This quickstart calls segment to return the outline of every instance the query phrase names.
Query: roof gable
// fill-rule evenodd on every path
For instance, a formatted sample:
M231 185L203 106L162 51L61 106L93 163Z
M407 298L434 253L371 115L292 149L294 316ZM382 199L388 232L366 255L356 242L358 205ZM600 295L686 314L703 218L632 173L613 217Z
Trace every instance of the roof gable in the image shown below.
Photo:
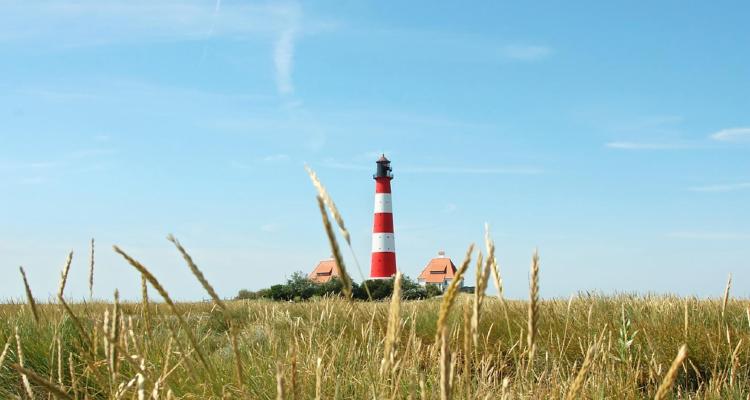
M423 281L429 283L443 283L448 279L452 279L455 275L457 269L449 257L438 257L432 259L427 265L418 277L418 281Z
M336 264L335 260L330 259L320 261L319 263L307 277L312 281L318 283L324 283L329 281L335 277L340 277L338 266Z

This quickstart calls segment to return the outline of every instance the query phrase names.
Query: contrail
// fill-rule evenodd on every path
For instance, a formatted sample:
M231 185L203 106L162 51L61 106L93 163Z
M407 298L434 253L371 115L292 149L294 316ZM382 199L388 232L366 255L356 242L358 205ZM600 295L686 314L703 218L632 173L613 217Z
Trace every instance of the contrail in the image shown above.
M210 28L206 37L206 40L210 39L213 35L215 27L217 17L221 7L221 0L216 0L214 11L212 15ZM204 61L207 53L207 43L204 43L200 60L201 64Z

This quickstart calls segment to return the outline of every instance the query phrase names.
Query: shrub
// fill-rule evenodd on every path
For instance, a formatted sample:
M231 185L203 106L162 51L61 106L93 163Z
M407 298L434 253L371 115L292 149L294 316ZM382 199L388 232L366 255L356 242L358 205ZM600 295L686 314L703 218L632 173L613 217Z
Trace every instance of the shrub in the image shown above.
M316 296L325 296L342 295L342 283L337 277L327 282L320 284L312 282L301 272L295 272L287 279L286 283L274 285L267 289L262 289L256 292L241 290L235 299L256 299L265 298L277 301L304 301ZM393 292L394 278L389 279L379 279L367 280L361 284L353 283L352 293L353 298L359 300L369 300L367 290L369 290L372 300L382 300L389 299ZM405 275L402 280L402 300L416 300L428 298L442 294L441 290L433 285L422 286Z

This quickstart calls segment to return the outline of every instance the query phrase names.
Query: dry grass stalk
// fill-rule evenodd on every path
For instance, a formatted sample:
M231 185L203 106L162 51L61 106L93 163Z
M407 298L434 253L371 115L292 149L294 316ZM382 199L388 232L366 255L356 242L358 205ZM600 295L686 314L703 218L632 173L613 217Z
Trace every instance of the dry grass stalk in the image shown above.
M145 330L148 335L151 331L151 325L150 304L148 290L148 281L145 275L141 274L141 289L142 305L144 316Z
M140 362L140 369L136 376L137 380L137 394L138 400L146 400L146 391L145 384L146 380L143 372L145 369L145 360L142 358Z
M322 359L318 356L316 364L316 375L315 396L315 400L321 400L322 394L322 382L323 378L322 369Z
M11 368L17 371L24 378L25 386L29 380L33 381L36 385L43 387L48 393L57 399L70 400L74 400L64 390L33 371L29 370L18 364L12 364ZM30 398L34 398L32 394L28 394ZM30 390L30 386L27 390Z
M73 392L74 398L79 398L77 383L77 375L75 369L73 357L73 352L68 353L68 366L70 377L71 383L70 387Z
M440 373L440 392L441 400L450 400L451 396L451 375L450 371L451 367L451 356L448 345L448 334L447 329L442 329L440 333L440 359L439 363Z
M595 342L587 351L583 363L567 393L565 399L568 400L574 400L579 399L579 394L585 383L589 371L594 360L597 346Z
M66 261L61 272L61 277L58 289L58 298L63 297L63 295L67 280L71 264L72 263L73 251L70 251L66 259Z
M227 309L226 306L210 283L207 280L202 272L194 262L192 258L176 238L171 234L166 238L174 244L183 257L189 268L194 275L215 303L224 311Z
M512 337L512 331L508 312L508 308L504 298L504 292L503 281L499 265L495 256L495 247L494 242L491 238L490 233L489 224L485 223L485 244L488 256L488 262L491 262L491 270L494 284L498 292L498 297L501 303L502 308L506 323L506 326L508 337Z
M500 268L495 257L495 247L494 242L491 238L490 233L489 224L485 223L485 245L488 257L487 261L491 263L491 269L493 280L495 286L498 291L498 298L502 301L504 301L503 286L503 282L502 277L500 272Z
M507 392L510 384L510 380L508 377L504 377L502 381L501 394L500 398L501 400L505 400L509 397Z
M62 350L62 342L60 337L58 333L55 341L57 346L57 374L58 382L59 386L64 389L63 378L63 365L64 363L62 355L63 355Z
M332 198L327 191L318 178L316 173L312 169L307 166L305 166L310 178L318 193L318 196L322 198L337 224L350 250L359 274L363 281L364 288L370 300L373 300L365 277L363 273L355 252L351 244L350 234L348 230L346 229L343 218Z
M400 316L401 302L401 293L402 273L398 271L395 277L393 290L390 304L386 334L384 345L384 349L383 358L381 362L380 373L382 377L387 372L392 372L392 367L396 364L397 358L397 350L400 333L401 320Z
M114 298L112 324L110 330L110 341L113 345L111 349L109 361L112 377L112 381L116 383L119 372L119 366L118 345L120 342L120 334L121 328L120 324L119 295L118 289L114 293Z
M316 173L312 169L305 165L306 170L308 173L312 182L316 189L320 198L322 198L337 224L347 243L351 246L350 235L344 224L344 221L333 200L323 185L318 178Z
M10 339L8 339L5 344L3 350L1 354L0 352L0 369L2 368L3 364L8 352L10 345Z
M721 314L722 318L724 318L726 309L729 299L731 286L732 284L732 277L731 272L728 276L728 278L725 289L722 304Z
M677 377L680 368L687 357L688 353L687 345L683 344L680 348L676 357L673 361L657 391L655 396L655 400L663 400L667 398Z
M185 332L191 345L197 354L199 359L209 374L213 375L213 370L210 366L197 340L171 298L166 290L144 265L131 257L117 246L113 246L114 251L122 256L132 266L145 277L154 289L158 292L177 319L180 325Z
M17 354L18 364L20 367L24 367L24 355L20 336L18 326L15 326L15 335L17 350ZM27 374L20 372L24 389L25 389L26 393L30 399L35 399Z
M737 375L737 371L740 367L739 354L743 343L743 339L739 339L739 340L731 356L730 380L729 383L730 387L735 387L735 380Z
M95 351L95 343L93 343L87 331L84 327L80 320L75 314L67 303L63 297L58 297L58 301L63 307L66 312L70 316L72 321L74 325L81 335L86 343L87 347L92 355Z
M472 328L472 311L473 307L470 306L469 301L465 301L463 309L463 369L464 387L466 398L469 399L474 398L471 394L471 373L470 375L471 360ZM479 257L481 260L481 252Z
M89 297L92 301L93 297L94 276L95 260L95 241L93 237L90 242L90 257L88 282L89 292Z
M282 367L280 363L277 362L276 370L277 392L277 400L283 400L286 398L285 393L285 386Z
M458 269L444 295L441 303L437 322L436 339L436 343L439 343L446 327L447 318L457 295L460 283L471 261L471 257L474 248L474 244L471 244L466 253L464 260Z
M234 324L230 324L229 329L230 340L233 352L234 359L235 365L235 378L237 382L239 388L242 390L244 386L243 375L243 369L241 357L238 340L238 332L239 328Z
M687 340L689 333L689 301L687 298L684 303L684 336L685 340Z
M478 349L479 343L479 328L480 314L489 280L490 270L493 256L489 254L483 268L483 259L481 251L478 256L476 268L477 269L476 284L473 299L473 307L471 319L471 331L474 347Z
M324 205L324 201L321 196L317 196L318 203L324 226L331 248L332 253L338 267L343 288L342 288L347 299L352 299L352 281L346 269L337 240Z
M297 390L298 392L297 383L297 346L296 335L295 339L292 344L291 353L291 358L290 362L291 366L290 380L291 386L291 400L297 400Z
M19 267L19 270L22 277L25 289L27 300L33 316L34 320L38 325L39 321L39 317L37 307L24 270L23 267Z
M229 328L230 340L233 352L235 364L235 376L238 386L242 387L242 367L237 338L237 330L230 318L227 306L206 278L187 251L175 237L171 234L166 238L174 244L182 256L192 273L198 280L217 306L221 308L225 321Z
M530 362L532 362L535 350L535 341L537 332L539 293L539 258L538 251L535 251L532 257L532 260L530 272L530 287L529 294L528 315L527 348Z

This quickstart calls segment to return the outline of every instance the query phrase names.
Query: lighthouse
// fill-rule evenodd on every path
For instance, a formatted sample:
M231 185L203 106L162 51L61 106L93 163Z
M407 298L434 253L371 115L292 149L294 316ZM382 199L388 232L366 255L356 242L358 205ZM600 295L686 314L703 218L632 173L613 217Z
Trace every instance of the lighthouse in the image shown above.
M392 209L391 188L391 181L393 178L391 171L390 162L383 154L376 162L376 172L373 177L375 182L374 224L373 227L371 268L370 279L389 278L396 274L396 263L394 229Z

